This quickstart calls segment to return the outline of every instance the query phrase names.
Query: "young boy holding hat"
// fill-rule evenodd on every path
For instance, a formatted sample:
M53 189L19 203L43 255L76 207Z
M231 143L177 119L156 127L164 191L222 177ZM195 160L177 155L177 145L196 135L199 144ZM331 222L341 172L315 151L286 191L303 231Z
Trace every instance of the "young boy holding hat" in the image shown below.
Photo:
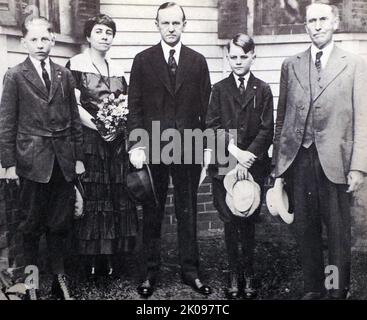
M224 134L217 134L215 139L217 147L221 143L230 154L236 158L237 162L235 173L237 180L248 179L248 171L263 191L264 180L270 172L270 160L267 152L272 142L273 132L273 96L269 85L254 76L250 71L252 65L256 57L255 50L255 44L252 38L245 34L239 32L227 45L227 58L232 71L229 77L219 82L213 86L211 97L206 119L207 128L211 128L216 132L224 131ZM224 178L219 169L218 162L209 166L209 172L212 178L214 204L219 213L221 219L224 223L224 231L230 271L230 279L227 294L228 298L234 299L242 295L246 299L252 299L256 297L256 291L253 286L253 278L254 274L253 267L255 240L255 221L260 211L261 206L255 210L250 210L251 215L245 213L242 217L234 211L233 205L227 205L233 198L228 194L223 182ZM239 255L239 243L242 248L242 254ZM233 132L237 132L237 137L233 136ZM206 154L206 160L212 157ZM211 161L206 161L205 165Z

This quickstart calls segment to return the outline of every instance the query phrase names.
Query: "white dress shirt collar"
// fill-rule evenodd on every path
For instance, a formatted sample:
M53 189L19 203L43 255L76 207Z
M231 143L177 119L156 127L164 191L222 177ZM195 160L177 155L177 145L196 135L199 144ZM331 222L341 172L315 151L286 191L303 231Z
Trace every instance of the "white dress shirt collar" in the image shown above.
M37 72L40 77L41 81L45 84L43 79L42 76L42 72L41 61L40 61L29 56L29 57L35 68ZM44 60L45 62L45 68L49 75L50 81L51 79L51 75L50 58L48 57Z
M324 52L323 53L320 59L321 61L321 65L323 70L326 66L332 51L334 47L334 41L331 41L327 46L322 49L322 50L318 48L313 44L311 46L311 54L314 64L316 60L316 54L320 51Z
M181 41L179 42L173 47L170 46L163 41L161 41L161 44L164 55L165 61L168 63L169 58L170 50L174 49L175 50L174 57L176 61L177 65L179 65L180 52L181 52L182 45Z
M248 72L248 73L241 77L245 78L244 79L244 85L245 89L247 87L247 83L249 79L250 75L250 72ZM240 85L239 76L237 75L233 72L232 74L233 74L237 87L238 89Z

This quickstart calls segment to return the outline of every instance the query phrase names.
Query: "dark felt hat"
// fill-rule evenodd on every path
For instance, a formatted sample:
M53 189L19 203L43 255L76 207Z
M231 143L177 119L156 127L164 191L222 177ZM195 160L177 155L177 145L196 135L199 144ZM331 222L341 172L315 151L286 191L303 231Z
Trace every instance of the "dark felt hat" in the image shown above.
M148 164L145 164L142 169L135 170L128 173L126 183L128 191L131 197L136 203L141 204L150 204L158 206L158 201L150 169Z

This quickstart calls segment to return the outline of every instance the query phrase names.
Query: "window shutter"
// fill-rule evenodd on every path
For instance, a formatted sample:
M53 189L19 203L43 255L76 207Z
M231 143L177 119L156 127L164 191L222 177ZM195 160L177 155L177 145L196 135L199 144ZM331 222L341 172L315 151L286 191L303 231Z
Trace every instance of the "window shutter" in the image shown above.
M18 22L17 21L17 10L20 10L20 1L2 0L0 0L0 25L3 26L17 26Z
M344 17L343 25L343 29L349 32L367 32L367 0L344 0L344 12L343 19Z
M84 24L87 19L100 13L100 0L76 0L71 2L72 6L73 17L72 21L73 23L72 30L73 36L78 40L84 40L83 29L84 31Z
M219 10L218 35L220 39L230 39L235 35L240 32L247 32L247 0L218 0Z

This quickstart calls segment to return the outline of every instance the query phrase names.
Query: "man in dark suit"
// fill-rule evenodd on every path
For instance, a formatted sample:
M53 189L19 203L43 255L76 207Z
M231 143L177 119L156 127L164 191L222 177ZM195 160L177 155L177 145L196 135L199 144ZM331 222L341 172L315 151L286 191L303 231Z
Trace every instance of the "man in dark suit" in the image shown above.
M158 44L138 54L134 60L130 77L129 104L130 111L129 124L130 131L137 129L145 129L149 134L150 141L160 140L160 134L166 129L175 129L183 137L183 129L204 129L205 115L210 94L210 81L208 69L205 59L202 55L181 44L180 38L186 24L185 14L182 8L175 3L169 2L160 6L157 12L156 25L161 35L162 41ZM196 233L197 199L197 193L200 171L200 164L167 163L163 158L157 165L153 158L151 169L160 207L144 206L143 223L144 280L137 290L144 297L152 295L160 263L160 248L161 228L169 180L169 174L171 174L174 187L175 211L177 217L179 257L183 280L200 293L208 295L211 291L209 287L201 283L198 275L199 257ZM144 145L136 144L131 147L130 154L130 161L136 168L141 168L145 159ZM152 126L155 121L160 124L159 136L152 137ZM160 153L165 144L151 145L152 154L157 151ZM184 152L182 148L180 157L182 161Z
M24 240L25 265L37 265L37 255L40 236L45 232L54 279L51 289L54 295L62 299L69 299L70 297L66 282L64 267L65 243L67 233L70 228L74 205L74 190L73 181L77 175L84 172L82 145L82 130L77 105L75 100L72 74L69 70L52 62L49 57L49 53L55 42L51 26L45 18L32 17L26 20L22 27L23 35L22 42L29 53L28 58L22 63L10 69L6 74L0 108L0 137L1 165L6 168L5 179L16 180L20 187L20 209L24 218L19 227ZM36 291L33 287L29 292L29 298L34 298Z
M367 168L367 102L365 92L367 77L365 62L359 57L338 48L333 41L333 34L338 26L338 9L322 0L307 7L306 18L306 30L312 41L311 49L285 60L282 66L280 85L280 93L275 133L273 157L275 168L273 173L275 177L284 178L294 203L295 223L304 277L304 299L317 299L322 297L328 288L330 298L347 298L350 283L351 243L351 221L350 206L351 194L358 190L363 181ZM322 220L327 228L328 264L337 267L337 272L332 275L337 276L332 286L324 287L324 272L322 226Z
M227 47L228 52L227 56L232 72L227 78L214 85L209 105L206 121L207 127L214 130L215 136L217 155L219 150L225 150L234 155L237 163L237 175L242 179L244 174L240 171L248 170L263 191L265 179L270 174L270 159L267 152L272 142L273 136L273 96L269 85L254 76L250 71L251 66L256 58L255 49L255 44L252 38L245 34L239 33L229 43ZM224 223L224 234L230 271L230 279L227 294L228 298L235 299L241 294L244 298L253 299L256 295L256 291L253 286L253 262L255 243L255 222L260 211L260 207L249 217L245 218L235 217L226 203L226 190L223 184L224 175L219 172L220 167L227 167L229 163L222 163L221 159L216 159L215 164L208 167L212 180L214 204L218 211L221 219ZM239 243L242 245L242 256L238 254ZM243 290L239 290L241 282ZM236 137L232 134L236 132Z

